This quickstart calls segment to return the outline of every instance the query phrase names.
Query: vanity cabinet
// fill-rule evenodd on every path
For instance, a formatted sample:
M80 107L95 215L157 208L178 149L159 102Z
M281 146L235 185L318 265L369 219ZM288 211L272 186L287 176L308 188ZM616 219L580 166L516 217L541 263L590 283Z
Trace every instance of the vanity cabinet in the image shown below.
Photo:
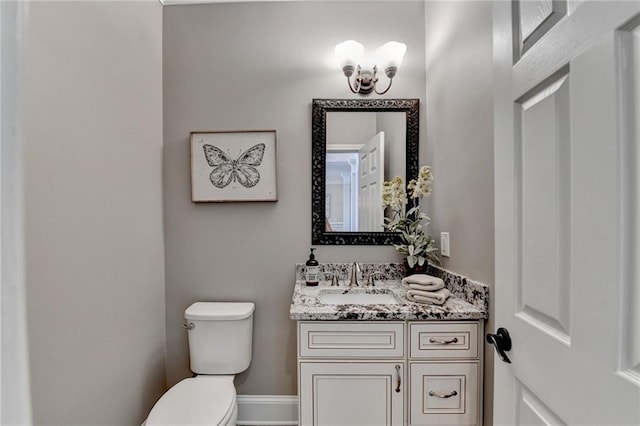
M348 425L352 426L391 425L481 425L482 411L482 366L481 347L483 328L483 320L467 321L298 321L298 355L299 425L306 426Z

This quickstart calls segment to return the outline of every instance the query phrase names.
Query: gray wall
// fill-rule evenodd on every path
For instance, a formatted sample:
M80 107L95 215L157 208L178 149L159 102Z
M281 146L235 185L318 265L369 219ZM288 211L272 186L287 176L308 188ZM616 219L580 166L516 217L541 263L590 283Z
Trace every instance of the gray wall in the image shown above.
M421 98L421 162L432 164L436 178L429 213L433 220L432 234L450 230L452 255L443 266L493 284L493 168L491 98L491 5L484 2L393 2L369 3L266 3L165 7L163 32L159 3L29 3L26 61L26 224L29 339L35 422L51 424L139 424L164 387L166 319L167 386L189 375L186 337L181 327L183 310L195 300L251 300L257 303L253 366L237 380L240 394L295 394L295 323L288 318L294 263L306 260L310 240L310 99L352 97L340 71L332 65L333 45L350 37L360 40L370 51L393 38L406 42L409 50L391 91L384 97ZM190 202L188 133L193 130L223 130L228 129L278 129L278 203L196 205ZM399 259L391 247L319 247L320 261L386 261ZM166 317L164 281L160 174L162 150L162 70L164 74L164 201L166 252ZM487 363L486 418L490 424L492 361ZM160 57L164 32L164 64Z
M493 105L492 50L492 6L490 2L469 1L465 2L427 2L425 9L427 93L427 155L433 167L434 179L430 213L432 220L432 232L438 244L441 231L450 231L451 258L444 258L443 267L489 284L493 291L494 273L494 199L493 168ZM493 352L485 344L485 424L492 424L493 364ZM487 330L493 329L493 305L491 305Z
M166 264L167 374L169 386L189 375L186 333L182 328L184 308L198 300L244 300L256 302L253 360L252 366L235 380L240 394L296 394L295 322L288 315L294 281L294 264L306 260L311 242L311 98L352 98L342 72L333 63L333 49L336 44L350 38L360 40L371 54L386 41L397 39L408 44L408 52L391 90L385 97L425 98L424 50L424 4L420 2L369 2L365 8L361 2L281 2L179 6L166 7L164 11L164 174ZM229 130L234 129L276 129L278 138L278 203L193 204L190 199L189 132L195 130ZM321 246L316 254L319 261L386 261L398 259L392 247L343 247Z
M161 174L162 158L161 5L156 2L46 2L27 5L25 82L26 256L28 326L34 419L37 424L91 425L140 424L165 387L164 277Z

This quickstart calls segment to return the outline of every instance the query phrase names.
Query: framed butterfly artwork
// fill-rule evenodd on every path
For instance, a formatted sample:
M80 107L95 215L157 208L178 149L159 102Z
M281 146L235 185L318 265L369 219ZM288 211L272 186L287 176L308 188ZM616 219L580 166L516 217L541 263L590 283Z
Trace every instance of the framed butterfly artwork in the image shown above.
M191 186L193 202L240 202L277 201L277 186L276 172L277 170L276 130L258 130L254 131L220 131L190 132L191 160Z

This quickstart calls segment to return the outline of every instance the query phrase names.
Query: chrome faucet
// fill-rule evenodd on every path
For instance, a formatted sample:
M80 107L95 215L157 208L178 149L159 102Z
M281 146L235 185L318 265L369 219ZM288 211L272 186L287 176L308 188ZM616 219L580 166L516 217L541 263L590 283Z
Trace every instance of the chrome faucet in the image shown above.
M358 273L362 270L357 262L354 262L352 267L350 283L349 284L350 288L352 286L359 286L358 279Z

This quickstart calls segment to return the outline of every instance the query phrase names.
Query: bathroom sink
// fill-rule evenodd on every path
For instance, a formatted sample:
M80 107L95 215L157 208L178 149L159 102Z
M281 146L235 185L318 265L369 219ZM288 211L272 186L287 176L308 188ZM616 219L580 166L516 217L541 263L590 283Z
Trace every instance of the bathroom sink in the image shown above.
M319 294L319 303L329 305L357 304L360 305L383 304L396 304L400 303L399 301L393 293L389 292L359 290L354 290L350 291L321 291Z

